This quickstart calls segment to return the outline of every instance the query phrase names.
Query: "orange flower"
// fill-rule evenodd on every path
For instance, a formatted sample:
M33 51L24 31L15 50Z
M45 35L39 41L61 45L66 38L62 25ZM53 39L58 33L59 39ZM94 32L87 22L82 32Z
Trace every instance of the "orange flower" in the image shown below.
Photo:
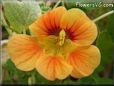
M97 36L97 28L93 21L91 21L83 11L79 9L75 8L71 9L67 11L64 7L58 7L44 14L40 17L32 24L31 24L29 28L32 33L32 36L21 34L15 35L11 37L8 43L8 51L11 56L11 58L14 63L18 69L25 71L29 71L35 68L36 68L39 73L44 77L49 80L51 80L60 79L60 80L64 79L70 75L73 77L77 78L81 78L90 75L100 63L100 53L98 48L93 45L90 45L93 43Z

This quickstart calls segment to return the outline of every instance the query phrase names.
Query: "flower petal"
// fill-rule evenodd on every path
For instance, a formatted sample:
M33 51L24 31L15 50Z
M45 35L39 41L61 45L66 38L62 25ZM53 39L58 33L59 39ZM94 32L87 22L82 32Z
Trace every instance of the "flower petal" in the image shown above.
M95 39L96 39L97 33L97 28L95 24L89 19L83 11L79 9L74 8L69 10L63 15L63 17L61 19L61 23L60 27L64 29L65 29L66 32L69 38L79 46L86 46L92 44Z
M43 39L45 36L49 35L53 35L57 34L60 30L59 25L60 27L60 20L62 16L66 11L66 9L65 8L61 6L62 7L58 7L50 11L49 11L37 19L34 23L29 26L30 29L33 33L34 34L37 36L38 36Z
M81 10L77 8L73 8L71 9L64 13L64 14L61 19L60 23L60 27L63 29L70 29L71 28L73 24L78 23L79 23L79 27L82 23L83 23L89 20L85 13ZM79 20L82 19L81 21ZM86 19L86 20L85 21L85 19ZM79 21L80 21L81 22L79 22Z
M86 46L92 44L95 40L97 36L97 29L96 25L92 22L88 22L84 24L79 28L71 35L73 35L73 39L72 40L79 46Z
M68 59L68 63L69 63L73 66L73 70L71 74L71 76L75 77L76 78L81 78L87 76L89 76L95 69L100 63L100 53L98 48L92 45L88 47L84 47L76 49L76 50L69 55Z
M27 35L13 35L15 36L11 37L8 43L8 51L11 57L11 59L14 63L18 69L25 71L29 71L33 69L35 67L35 63L39 57L40 54L42 50L39 46L34 39L34 38L31 37Z
M36 66L37 71L44 77L49 80L53 80L52 81L56 79L56 78L62 80L60 79L65 79L68 75L69 77L69 75L72 71L72 67L66 62L65 61L62 57L58 56L50 56L42 55L42 57L37 61Z

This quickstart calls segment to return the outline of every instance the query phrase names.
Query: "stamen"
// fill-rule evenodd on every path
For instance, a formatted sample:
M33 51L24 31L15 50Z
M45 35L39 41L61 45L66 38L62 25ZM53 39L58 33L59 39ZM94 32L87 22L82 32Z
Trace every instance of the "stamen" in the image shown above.
M59 44L61 47L64 43L65 41L65 38L66 34L64 30L61 30L59 34Z

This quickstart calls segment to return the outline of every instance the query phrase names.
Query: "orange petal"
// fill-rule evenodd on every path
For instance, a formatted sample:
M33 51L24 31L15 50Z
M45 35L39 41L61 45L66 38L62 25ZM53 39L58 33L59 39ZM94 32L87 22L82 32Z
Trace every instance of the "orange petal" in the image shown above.
M86 46L92 44L95 40L97 36L97 29L96 25L92 22L88 22L84 24L73 33L73 41L79 46Z
M75 42L78 46L86 46L92 44L95 39L96 39L97 33L97 28L95 24L89 19L83 11L79 9L74 8L69 10L63 15L63 17L61 19L61 23L60 27L64 29L65 29L66 32L69 38Z
M36 68L39 73L44 77L49 80L53 80L52 81L56 79L56 78L61 80L66 78L68 76L70 76L68 75L72 72L72 68L69 64L68 65L66 61L65 63L65 61L62 57L58 56L50 56L42 55L41 57L36 64Z
M73 70L71 74L71 76L75 77L76 78L81 78L87 76L89 76L91 73L92 75L92 73L95 69L100 63L100 53L98 48L92 45L88 47L84 47L76 49L76 50L69 55L68 59L68 63L69 63L73 66Z
M60 30L59 25L60 27L60 20L62 16L66 11L66 9L65 8L61 6L62 7L58 7L50 11L49 11L37 19L34 23L29 26L30 29L33 33L34 34L37 36L38 36L43 39L45 36L49 35L53 35L57 34Z
M14 63L18 69L25 71L29 71L33 69L34 67L35 69L35 63L39 57L40 53L41 53L41 49L34 39L31 37L27 35L23 35L19 34L21 35L15 35L9 39L8 46L8 51L11 57L11 59Z

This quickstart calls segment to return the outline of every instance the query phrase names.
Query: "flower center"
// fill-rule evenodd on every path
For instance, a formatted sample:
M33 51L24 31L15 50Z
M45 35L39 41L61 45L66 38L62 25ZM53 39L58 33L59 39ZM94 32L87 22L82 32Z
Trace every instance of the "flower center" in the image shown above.
M65 38L66 34L64 30L61 30L59 34L59 44L61 47L64 43L65 41Z
M47 36L43 42L41 40L41 44L40 42L42 48L43 48L46 53L52 55L60 55L61 57L61 55L65 57L71 52L75 49L76 49L75 43L73 42L71 42L73 41L69 39L67 35L67 32L64 30L62 29L55 35L56 34Z

